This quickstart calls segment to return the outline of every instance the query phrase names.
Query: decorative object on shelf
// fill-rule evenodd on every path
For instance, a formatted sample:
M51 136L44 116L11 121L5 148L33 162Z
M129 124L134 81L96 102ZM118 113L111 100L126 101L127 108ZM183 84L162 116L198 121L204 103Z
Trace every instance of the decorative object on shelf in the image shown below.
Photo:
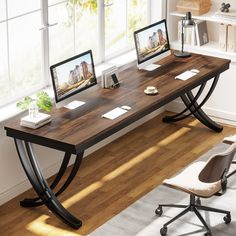
M227 52L230 52L235 53L236 51L236 26L234 25L228 25L227 43Z
M209 42L208 32L207 28L207 24L206 21L202 20L200 20L195 22L196 37L197 45L200 46L201 46Z
M227 12L229 12L229 8L232 6L228 3L227 4L223 2L221 5L220 11L223 12L229 13Z
M200 15L207 13L210 10L211 6L211 0L178 0L176 7L177 11L182 13L190 11L192 14L197 16Z
M174 52L174 55L178 57L188 57L192 55L188 52L184 52L184 27L194 27L195 23L191 16L191 12L187 12L185 17L183 19L182 17L181 24L181 51L178 51Z
M227 24L225 24L221 23L219 26L219 46L220 50L225 51L227 51L227 40L228 28Z
M234 25L229 25L221 23L219 26L219 46L220 50L229 52L234 53L236 52L236 26Z
M41 109L45 111L51 111L52 107L52 100L46 92L42 91L41 91L36 94L36 99L29 97L31 96L27 96L22 100L16 103L17 108L19 108L23 110L29 109L30 114L33 116L37 115L38 109Z

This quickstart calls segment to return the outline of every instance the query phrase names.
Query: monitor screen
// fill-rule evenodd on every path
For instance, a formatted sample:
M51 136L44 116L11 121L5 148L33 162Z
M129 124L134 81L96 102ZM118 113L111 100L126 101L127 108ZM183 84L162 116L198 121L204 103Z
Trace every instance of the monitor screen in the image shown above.
M96 76L95 74L93 58L91 50L85 52L73 57L63 61L51 66L50 69L53 86L55 97L56 102L59 102L92 86L97 84Z
M138 64L140 64L149 60L170 50L167 28L165 19L138 30L134 32L134 37L135 43L138 62Z

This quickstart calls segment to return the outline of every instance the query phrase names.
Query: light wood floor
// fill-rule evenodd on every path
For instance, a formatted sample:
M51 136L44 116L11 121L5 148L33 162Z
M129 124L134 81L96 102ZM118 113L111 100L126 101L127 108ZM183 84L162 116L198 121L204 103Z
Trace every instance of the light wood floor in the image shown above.
M236 133L236 128L225 126L222 133L216 133L210 130L192 118L173 124L166 124L161 121L164 114L162 114L94 153L84 159L79 172L76 178L67 190L59 199L67 209L82 220L83 224L82 228L78 230L74 230L68 227L55 217L46 207L30 208L26 209L19 206L19 200L33 195L31 190L24 193L0 207L0 235L14 235L18 236L37 235L53 235L58 236L63 235L86 235L88 234L157 186L161 184L162 180L174 174L182 168L190 163L223 139L223 137Z

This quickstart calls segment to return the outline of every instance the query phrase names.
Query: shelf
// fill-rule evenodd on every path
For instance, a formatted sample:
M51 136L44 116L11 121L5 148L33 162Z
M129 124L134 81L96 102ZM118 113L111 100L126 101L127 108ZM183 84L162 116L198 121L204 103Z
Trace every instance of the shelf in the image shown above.
M222 23L227 24L236 25L236 17L231 16L222 16L216 15L216 12L214 11L209 11L208 13L198 16L194 16L193 14L192 18L200 20L203 20L211 22ZM185 15L185 14L174 11L176 12L172 12L169 14L173 16L184 17Z
M189 51L195 53L212 56L228 59L232 60L231 61L231 62L236 63L236 53L232 53L224 51L219 50L219 47L218 42L214 42L213 41L201 46L193 46L186 44L184 45L184 49L185 51ZM181 46L181 43L178 41L173 41L175 42L171 42L171 48L176 50L180 50Z

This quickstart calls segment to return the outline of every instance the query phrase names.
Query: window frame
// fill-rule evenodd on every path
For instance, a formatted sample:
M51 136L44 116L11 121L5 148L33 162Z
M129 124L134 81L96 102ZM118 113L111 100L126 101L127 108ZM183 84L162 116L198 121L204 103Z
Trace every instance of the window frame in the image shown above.
M10 68L9 50L9 39L8 24L10 20L18 18L36 12L40 12L41 16L41 28L39 29L41 32L41 37L42 47L41 51L42 55L41 62L41 79L42 83L38 86L33 89L29 90L25 93L11 95L9 100L7 102L0 104L0 108L6 106L11 103L14 102L23 97L29 95L38 91L41 89L46 88L51 86L50 74L49 67L50 69L49 40L49 34L50 28L57 24L56 22L49 22L49 18L48 15L49 11L49 7L67 2L67 0L63 0L53 3L49 5L49 0L40 0L40 9L37 9L23 13L13 17L9 18L7 14L8 10L7 0L5 0L6 8L6 17L4 20L0 20L0 23L6 23L7 52L8 56L7 67L7 73L8 77L7 80L9 85L11 80L10 76L10 72L12 68ZM105 0L97 0L98 4L98 57L98 61L96 61L96 65L100 65L113 58L121 55L134 49L134 47L128 47L108 56L105 56ZM147 0L147 8L148 20L147 24L151 23L153 13L152 6L155 0ZM75 54L75 45L73 54ZM9 92L12 93L12 91Z

